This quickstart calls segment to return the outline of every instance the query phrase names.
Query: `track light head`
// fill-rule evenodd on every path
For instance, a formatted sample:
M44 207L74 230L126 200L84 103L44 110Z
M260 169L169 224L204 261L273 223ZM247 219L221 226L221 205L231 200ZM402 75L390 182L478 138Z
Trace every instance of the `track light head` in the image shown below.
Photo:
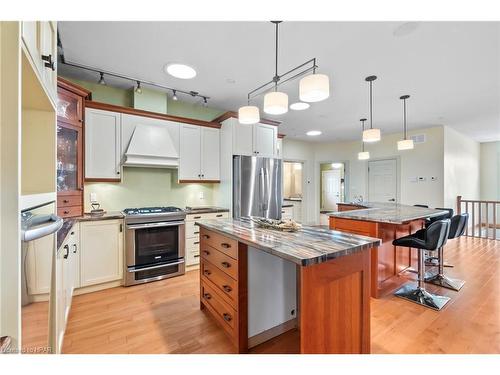
M139 94L143 93L142 92L141 83L140 81L137 81L137 87L135 88L135 92Z
M106 85L106 83L104 79L104 73L100 72L100 77L98 81L98 84L105 85Z
M173 90L173 93L172 100L177 101L178 101L178 98L176 94L176 90Z
M207 107L208 105L207 98L205 97L203 97L203 101L202 105L203 107Z

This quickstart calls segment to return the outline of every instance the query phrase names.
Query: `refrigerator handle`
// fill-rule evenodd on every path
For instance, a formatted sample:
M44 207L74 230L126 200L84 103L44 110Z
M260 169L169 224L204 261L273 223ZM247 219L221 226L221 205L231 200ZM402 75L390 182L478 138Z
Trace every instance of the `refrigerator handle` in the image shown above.
M264 212L264 217L267 217L267 212L269 208L269 203L268 205L269 197L269 188L270 190L269 181L269 174L268 169L264 168L262 168L262 177L263 183L262 181L263 191L262 204L262 208Z

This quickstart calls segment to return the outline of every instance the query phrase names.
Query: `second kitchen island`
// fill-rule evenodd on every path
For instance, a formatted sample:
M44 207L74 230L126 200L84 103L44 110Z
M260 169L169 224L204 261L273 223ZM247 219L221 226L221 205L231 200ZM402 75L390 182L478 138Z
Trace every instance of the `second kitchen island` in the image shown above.
M226 332L240 353L246 353L249 346L265 341L295 327L300 330L300 353L370 353L370 251L380 243L379 239L333 231L317 227L304 227L297 232L292 233L260 228L244 218L199 222L201 262L200 269L200 309L206 309ZM257 279L273 279L283 284L283 292L296 291L296 311L291 312L296 317L249 338L249 321L268 307L262 302L255 307L256 294L264 297L258 301L267 301L271 304L276 301L265 297L275 285L251 282ZM262 267L253 267L248 263L261 256L266 256L266 263L260 263ZM292 277L282 275L283 268L290 268L297 274ZM274 260L283 261L273 268ZM275 295L273 299L281 299L282 295Z

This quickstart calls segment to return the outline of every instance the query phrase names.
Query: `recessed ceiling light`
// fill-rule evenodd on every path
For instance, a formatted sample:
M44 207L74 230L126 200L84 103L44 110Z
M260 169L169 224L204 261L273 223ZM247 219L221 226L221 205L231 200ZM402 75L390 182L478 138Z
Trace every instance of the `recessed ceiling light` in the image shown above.
M165 72L173 76L174 77L181 79L191 79L195 77L197 73L196 73L195 69L190 66L184 64L178 63L170 63L164 66L164 68Z
M235 84L236 82L236 80L231 78L227 78L226 81L226 83L231 84Z
M297 102L290 105L290 109L299 111L304 110L309 108L311 106L307 103L303 102Z
M306 134L306 135L311 136L317 136L322 134L322 132L318 130L310 130L312 131L308 131Z

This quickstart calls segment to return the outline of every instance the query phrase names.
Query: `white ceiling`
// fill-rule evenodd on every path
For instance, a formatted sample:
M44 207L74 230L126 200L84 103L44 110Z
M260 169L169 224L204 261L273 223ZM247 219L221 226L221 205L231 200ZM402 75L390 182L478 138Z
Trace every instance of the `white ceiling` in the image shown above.
M283 72L313 57L318 59L319 71L330 75L331 95L326 101L313 104L310 109L301 112L291 111L282 116L271 117L283 121L279 131L293 138L313 140L304 133L313 129L322 131L323 135L314 139L318 141L352 140L360 137L360 118L368 115L368 85L363 78L373 74L379 77L374 83L374 126L381 128L384 134L401 131L402 109L399 96L409 93L408 120L410 129L444 124L452 127L480 141L500 140L500 22L419 22L413 30L400 22L283 22L280 27L280 52L279 73ZM208 105L233 111L246 103L247 92L272 78L274 71L274 26L268 22L59 22L59 28L66 59L73 61L187 90L194 90L211 97ZM195 67L198 74L193 80L180 80L164 74L163 67L166 62L183 62ZM59 65L60 72L82 79L97 80L97 75ZM298 97L298 80L282 86L282 90L288 93L292 104ZM405 35L395 36L399 27ZM131 87L131 82L115 83Z

